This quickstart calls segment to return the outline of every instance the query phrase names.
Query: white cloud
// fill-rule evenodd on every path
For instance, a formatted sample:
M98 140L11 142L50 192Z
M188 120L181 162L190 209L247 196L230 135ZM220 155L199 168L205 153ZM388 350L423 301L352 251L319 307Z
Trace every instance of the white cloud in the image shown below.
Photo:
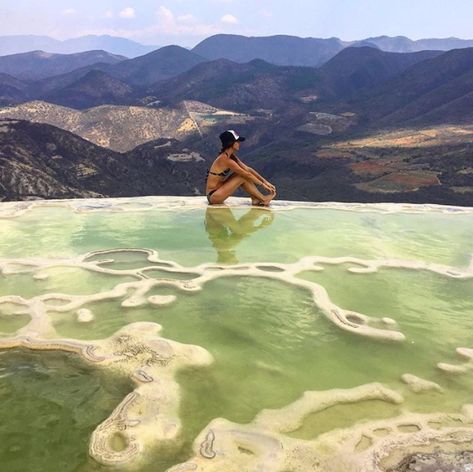
M64 10L63 10L62 14L67 16L75 14L77 11L73 8L69 8Z
M193 15L184 15L176 17L170 9L164 6L160 6L157 12L157 24L142 32L146 35L148 34L152 35L161 34L173 36L181 35L196 36L208 36L218 33L221 29L218 25L202 23L197 20Z
M78 31L75 35L100 34L106 34L128 38L149 44L171 44L176 40L178 45L184 43L191 44L197 39L202 39L219 33L232 31L237 28L240 34L252 35L256 35L255 31L247 29L239 24L237 18L232 16L224 21L223 17L213 22L206 23L201 21L198 17L191 14L185 14L177 15L169 8L163 5L155 11L155 18L153 23L138 29L126 26L123 22L119 28L100 28L96 26ZM118 13L112 10L108 10L103 13L108 18L116 17ZM126 25L132 25L132 22L127 22Z
M121 18L125 18L130 19L135 17L135 12L134 8L130 7L128 7L120 11L119 15Z
M232 24L238 24L238 19L234 16L230 14L225 14L227 15L222 16L221 20L223 23Z

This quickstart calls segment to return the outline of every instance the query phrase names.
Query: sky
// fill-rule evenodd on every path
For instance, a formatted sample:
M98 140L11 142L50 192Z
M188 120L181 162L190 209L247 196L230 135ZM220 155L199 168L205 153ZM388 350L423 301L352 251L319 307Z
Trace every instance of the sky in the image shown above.
M323 38L334 37L349 41L382 35L394 36L403 35L412 39L453 36L473 40L473 0L169 0L165 1L151 0L0 0L0 35L25 34L47 35L57 39L64 39L90 34L106 34L129 38L145 44L161 46L171 44L191 47L207 37L219 33L239 34L249 36L264 36L278 34Z

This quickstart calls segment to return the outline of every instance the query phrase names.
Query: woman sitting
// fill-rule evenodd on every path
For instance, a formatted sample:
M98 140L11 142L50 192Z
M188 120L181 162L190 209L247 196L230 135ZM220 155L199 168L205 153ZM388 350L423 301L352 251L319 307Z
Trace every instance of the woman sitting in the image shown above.
M242 162L234 153L240 149L240 143L246 139L240 136L233 130L229 130L224 132L219 136L222 143L222 150L211 166L207 173L206 193L209 204L221 204L240 187L244 190L251 196L252 204L259 206L268 206L270 202L276 195L276 187L266 180L253 169ZM270 193L265 195L258 190L257 185L260 185Z

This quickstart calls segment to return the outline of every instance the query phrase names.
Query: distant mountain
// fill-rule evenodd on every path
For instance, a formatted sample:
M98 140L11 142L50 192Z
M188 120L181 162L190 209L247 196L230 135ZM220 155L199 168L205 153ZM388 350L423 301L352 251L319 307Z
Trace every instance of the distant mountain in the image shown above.
M363 115L378 126L401 125L405 123L427 124L434 123L468 123L473 119L473 109L467 107L466 103L471 103L471 95L473 91L473 48L465 48L446 52L438 56L426 60L412 66L396 77L375 88L363 91L350 103Z
M268 109L273 109L284 106L296 101L296 94L322 86L321 76L317 69L306 67L277 66L260 60L254 60L246 64L242 64L223 59L205 62L178 76L150 87L149 92L165 102L174 103L184 100L199 100L218 107L245 112L259 108Z
M415 53L393 53L382 51L371 47L359 46L344 49L322 66L319 70L326 78L327 82L331 84L333 91L337 98L348 97L356 91L364 87L372 87L378 85L399 74L411 66L427 59L436 57L443 53L442 51L423 51Z
M46 36L28 35L13 35L9 36L0 36L0 55L7 55L40 50L46 51L52 53L70 54L94 50L105 50L112 54L121 55L130 58L136 57L145 54L158 48L158 46L146 46L128 39L106 35L91 35L60 41Z
M118 151L127 151L146 142L162 138L184 138L188 135L195 134L197 130L185 106L178 106L174 108L158 108L136 107L105 105L81 111L40 101L34 101L13 107L0 109L0 118L6 118L26 120L53 125L74 133L96 144ZM68 89L70 94L74 93L80 101L80 90L84 90L91 96L94 92L90 88L91 84L97 83L95 79L110 81L109 77L100 75L76 84Z
M193 52L212 60L224 58L234 62L243 63L249 62L255 59L260 59L273 64L299 66L319 66L331 58L345 47L345 43L337 38L320 39L316 38L303 38L281 35L266 37L249 37L236 35L218 34L204 40L193 48Z
M382 50L390 52L414 52L424 50L441 50L445 51L455 49L473 47L473 40L466 40L453 37L447 38L440 38L426 39L412 40L404 36L388 37L390 36L381 36L377 37L367 38L366 41L376 45Z
M182 144L174 140L159 140L124 155L95 145L73 134L50 125L12 120L0 120L0 200L24 200L42 198L79 198L103 196L154 195L195 195L203 191L201 176L205 174L206 161L197 153L185 148Z
M151 84L178 75L207 60L197 54L179 46L167 46L137 58L128 60L109 68L108 72L112 75L131 84L142 86Z
M220 34L209 37L194 47L192 51L211 60L223 58L242 63L248 62L254 59L261 59L267 62L279 65L308 66L319 67L328 61L343 49L347 47L371 47L390 52L415 52L423 50L448 50L458 48L473 47L473 40L464 40L455 38L437 39L426 39L414 41L402 36L396 37L383 36L354 41L343 41L338 38L304 38L289 36L250 37L235 35Z
M394 37L382 36L351 41L344 41L338 38L302 38L293 36L281 35L266 37L248 37L236 35L219 34L206 39L193 48L193 52L209 60L224 58L242 63L257 59L280 65L309 66L320 66L344 48L352 46L366 46L378 48L390 52L414 52L422 50L449 50L458 48L473 47L473 40L466 40L455 38L439 38L412 40L403 36ZM14 35L12 36L0 36L0 56L41 50L51 53L69 54L94 50L103 50L113 54L134 58L156 50L159 46L148 46L123 38L106 35L91 35L60 41L46 36L28 35Z
M53 54L42 51L31 52L11 55L0 57L0 72L8 74L23 80L37 80L69 72L82 67L97 63L116 64L126 59L126 57L114 55L104 51L89 51L81 53L71 54Z
M91 70L76 81L62 88L57 89L50 93L43 96L43 99L48 102L78 109L84 109L101 105L112 105L116 104L123 105L136 103L136 100L139 95L139 90L115 78L100 70Z

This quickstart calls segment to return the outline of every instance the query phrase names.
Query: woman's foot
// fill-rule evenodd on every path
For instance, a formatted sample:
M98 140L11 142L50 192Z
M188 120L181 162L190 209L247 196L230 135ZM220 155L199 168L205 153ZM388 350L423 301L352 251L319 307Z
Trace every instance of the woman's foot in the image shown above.
M267 206L264 202L258 199L254 198L251 199L252 205L253 206L259 206L259 207L263 206Z
M274 198L276 194L274 193L270 193L272 194L266 195L265 194L264 198L260 200L253 197L252 198L252 205L255 206L264 207L268 207L270 203Z
M265 196L263 200L265 206L269 206L270 202L275 198L276 194L276 192L271 192L271 193Z

